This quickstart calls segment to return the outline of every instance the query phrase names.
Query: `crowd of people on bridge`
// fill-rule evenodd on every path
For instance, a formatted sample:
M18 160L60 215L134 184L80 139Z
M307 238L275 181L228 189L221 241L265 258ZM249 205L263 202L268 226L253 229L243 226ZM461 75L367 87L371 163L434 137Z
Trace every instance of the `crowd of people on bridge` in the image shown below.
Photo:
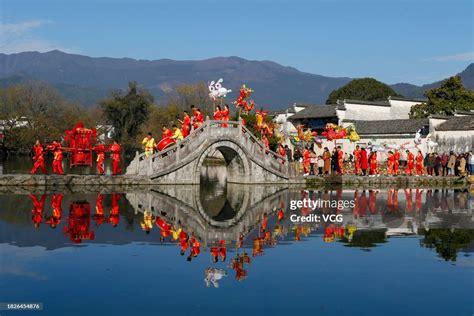
M169 129L168 126L163 126L162 131L161 140L157 142L150 131L142 141L142 145L144 146L145 156L148 157L157 151L163 150L167 146L188 137L192 130L196 130L204 124L204 116L200 108L198 108L194 105L190 105L192 116L189 115L188 111L184 110L182 119L177 119L181 125L179 128L176 124L172 124L172 129ZM218 104L215 108L213 115L213 119L219 121L229 121L230 117L230 111L229 107L226 103L222 108ZM227 128L228 124L226 123L222 123L221 127Z
M332 153L326 146L322 153L318 155L312 147L306 147L302 149L295 149L294 154L287 146L282 149L281 154L285 154L288 160L294 162L295 166L304 176L313 175L341 175L345 174L350 175L369 176L373 177L381 175L395 176L399 175L416 176L464 176L474 174L474 157L472 151L465 153L456 153L452 152L439 154L435 152L423 155L421 150L414 152L410 150L391 150L386 153L386 159L380 161L378 151L371 151L363 147L359 146L351 153L344 152L339 145L332 150Z

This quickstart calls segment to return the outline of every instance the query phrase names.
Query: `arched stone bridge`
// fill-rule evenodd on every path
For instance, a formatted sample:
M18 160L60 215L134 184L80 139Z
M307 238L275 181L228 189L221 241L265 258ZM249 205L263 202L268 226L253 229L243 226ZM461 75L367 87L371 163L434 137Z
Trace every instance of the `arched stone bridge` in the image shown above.
M287 159L274 152L266 150L264 144L259 140L240 122L229 121L227 129L222 127L223 121L206 120L202 126L191 133L188 137L174 145L146 158L145 153L137 154L126 170L126 175L138 175L148 177L158 184L200 184L200 171L206 157L217 151L221 153L225 160L227 167L227 181L231 183L261 184L278 183L286 183L294 173L292 166L288 163Z
M247 235L261 222L264 213L271 214L282 206L286 208L286 203L288 192L287 188L276 185L270 186L242 186L230 184L228 197L237 197L241 200L233 218L221 221L216 221L209 216L201 204L198 186L159 186L160 191L153 189L147 191L126 193L126 197L136 214L142 213L146 210L150 211L156 216L164 217L169 223L182 227L189 233L194 232L204 246L210 245L219 240L225 240L230 244L236 244L241 233Z

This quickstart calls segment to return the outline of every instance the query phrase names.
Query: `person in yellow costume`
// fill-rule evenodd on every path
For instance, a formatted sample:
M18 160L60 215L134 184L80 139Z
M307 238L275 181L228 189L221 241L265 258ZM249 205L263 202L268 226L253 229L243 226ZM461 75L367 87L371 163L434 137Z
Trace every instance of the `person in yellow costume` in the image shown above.
M354 224L347 224L346 227L345 233L345 237L347 238L349 242L352 241L353 235L357 230L357 226Z
M180 140L179 141L183 140L183 136L181 130L175 125L173 125L173 129L174 133L172 137L170 137L176 140Z
M142 140L142 143L145 147L145 154L147 158L151 155L152 155L155 147L155 139L153 138L151 133L148 133L146 137Z
M173 227L172 231L171 229L172 241L175 241L179 239L180 234L182 230L183 229L179 228Z
M153 216L151 212L147 210L145 210L143 214L143 220L141 223L141 227L148 235L153 227Z

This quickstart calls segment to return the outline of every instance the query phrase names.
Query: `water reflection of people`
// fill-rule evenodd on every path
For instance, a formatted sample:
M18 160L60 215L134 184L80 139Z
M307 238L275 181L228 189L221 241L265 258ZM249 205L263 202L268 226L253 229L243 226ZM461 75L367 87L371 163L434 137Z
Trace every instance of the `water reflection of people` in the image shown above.
M51 201L52 211L52 215L46 219L46 223L50 225L51 228L56 228L60 223L60 222L62 215L62 209L61 205L63 197L63 194L54 194L52 197L52 203Z
M183 256L188 248L189 248L188 235L184 230L181 230L179 237L180 254Z
M235 272L235 278L237 281L241 281L247 277L248 273L245 269L245 264L249 265L251 262L251 260L247 253L243 252L245 253L239 254L237 253L235 258L232 258L232 260L230 266Z
M192 232L191 236L189 239L190 249L190 253L188 257L187 258L188 261L190 261L195 257L197 257L200 253L200 243L195 236L193 231L193 234Z
M165 239L171 235L172 225L167 222L162 218L157 216L155 220L155 223L160 230L160 241L163 242L164 242Z
M113 225L111 226L116 227L118 225L119 221L119 206L120 194L114 193L112 195L112 206L109 217L109 222Z
M143 220L140 224L143 231L145 231L146 235L147 233L148 235L153 227L153 216L151 212L145 209L143 215Z
M44 209L44 204L46 196L45 194L42 195L40 200L38 202L38 200L35 195L31 194L30 193L30 197L33 203L32 216L32 221L35 227L35 228L39 228L40 225L43 219Z
M93 216L94 221L95 219L96 226L100 226L102 224L106 223L107 221L104 214L103 201L103 195L99 193L96 200L95 214Z

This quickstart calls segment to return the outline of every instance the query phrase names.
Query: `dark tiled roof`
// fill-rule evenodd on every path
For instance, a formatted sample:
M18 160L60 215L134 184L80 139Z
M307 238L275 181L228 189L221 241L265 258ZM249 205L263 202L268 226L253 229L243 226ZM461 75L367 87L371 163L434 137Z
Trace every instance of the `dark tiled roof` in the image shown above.
M286 112L286 110L272 110L274 111L269 111L268 114L270 116L276 116L281 114L285 114Z
M382 100L380 101L367 101L355 100L345 99L344 101L345 103L358 104L365 105L384 106L389 107L391 106L389 102L387 101Z
M445 122L439 125L436 129L438 131L455 131L470 130L474 130L474 116L470 115L466 115L468 116L456 116L452 117Z
M344 122L349 123L353 123L355 126L358 134L362 135L381 134L414 134L420 129L424 127L429 125L429 119L399 119L397 120L386 120L364 121L344 120Z
M429 116L429 118L436 119L442 119L446 120L450 118L450 116L445 115L433 114Z
M296 120L301 119L316 118L335 117L337 116L335 108L335 105L312 105L314 106L309 106L293 115L288 119L291 120Z
M456 111L455 114L460 115L474 115L474 110L470 110L472 111Z
M394 96L390 96L389 99L394 100L406 101L419 102L426 102L429 100L422 98L407 98Z

